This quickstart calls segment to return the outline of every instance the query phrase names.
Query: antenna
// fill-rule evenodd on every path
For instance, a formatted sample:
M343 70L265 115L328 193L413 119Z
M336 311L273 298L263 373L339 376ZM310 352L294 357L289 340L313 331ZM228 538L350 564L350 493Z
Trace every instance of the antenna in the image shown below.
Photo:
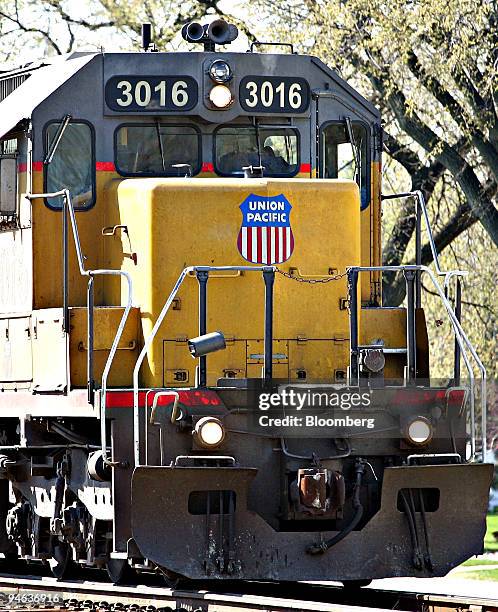
M145 52L151 51L152 52L156 52L157 50L152 40L152 25L149 23L143 23L141 29L142 43L142 47Z

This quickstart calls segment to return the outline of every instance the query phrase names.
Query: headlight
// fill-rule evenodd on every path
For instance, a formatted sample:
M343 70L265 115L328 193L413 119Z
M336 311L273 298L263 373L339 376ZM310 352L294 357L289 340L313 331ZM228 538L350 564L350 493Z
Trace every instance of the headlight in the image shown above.
M229 65L223 60L215 60L211 65L209 69L209 75L214 82L221 83L225 83L229 82L232 78L232 71Z
M209 99L213 105L219 108L227 108L233 101L231 92L229 88L224 85L217 85L211 89L209 95Z
M193 433L196 443L203 447L210 449L219 446L223 441L225 437L225 430L223 425L220 420L214 417L202 417L196 424Z
M428 444L432 438L433 434L433 428L431 422L426 418L418 415L408 422L405 429L405 436L408 442L414 445L420 446Z

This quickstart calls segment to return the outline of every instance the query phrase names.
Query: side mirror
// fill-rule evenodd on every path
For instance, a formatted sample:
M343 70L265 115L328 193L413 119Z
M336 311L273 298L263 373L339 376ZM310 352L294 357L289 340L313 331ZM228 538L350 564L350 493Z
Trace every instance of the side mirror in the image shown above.
M0 216L14 216L17 209L17 165L16 158L12 157L0 157Z

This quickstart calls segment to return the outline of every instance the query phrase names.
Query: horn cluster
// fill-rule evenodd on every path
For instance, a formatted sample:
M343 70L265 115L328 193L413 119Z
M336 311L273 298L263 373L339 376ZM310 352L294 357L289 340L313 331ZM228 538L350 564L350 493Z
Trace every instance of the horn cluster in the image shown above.
M206 51L214 51L216 44L220 45L232 43L238 37L238 28L234 25L228 23L222 19L218 19L209 24L203 25L197 22L191 22L183 26L182 31L182 36L187 42L194 43L203 43Z

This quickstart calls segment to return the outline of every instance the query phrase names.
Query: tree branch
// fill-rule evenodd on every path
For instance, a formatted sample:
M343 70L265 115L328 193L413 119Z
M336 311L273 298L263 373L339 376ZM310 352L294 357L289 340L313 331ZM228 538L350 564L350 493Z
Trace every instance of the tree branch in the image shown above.
M404 94L398 90L391 90L388 94L379 78L373 77L376 86L385 91L388 102L394 113L401 128L417 142L438 161L446 167L453 175L466 196L473 213L479 220L494 242L498 247L498 212L493 205L492 201L487 197L473 169L460 155L457 150L435 134L431 129L422 122L416 113L410 114Z
M466 201L460 205L447 223L433 236L437 254L441 254L443 250L447 247L459 236L473 225L477 220L472 214ZM403 276L399 273L390 273L389 277L384 273L383 292L384 302L389 305L397 305L401 304L406 294L406 288ZM427 243L422 247L421 254L422 265L428 266L433 260L431 246ZM413 258L407 262L408 265L416 263Z
M46 4L52 7L66 23L74 25L81 26L91 31L95 31L102 28L111 27L115 26L115 21L111 20L106 22L98 23L92 23L84 19L75 19L68 14L64 9L61 4L60 0L45 0Z
M17 3L16 1L15 10L15 17L8 14L3 11L0 11L0 16L13 23L17 26L18 29L25 33L33 33L41 35L50 45L58 55L62 55L62 52L58 44L53 40L48 31L45 31L39 28L29 27L23 24L20 19L18 9Z
M423 164L418 155L407 147L402 145L391 135L386 134L384 143L389 155L403 166L411 176L411 190L421 190L428 203L436 185L444 171L444 166L438 162L434 162L428 167ZM400 265L404 258L406 250L415 230L416 219L413 201L408 198L399 203L399 211L390 236L383 250L382 260L385 265ZM397 284L397 274L393 272L385 272L383 276L383 290L385 298L389 303L394 300L402 301L404 296L400 296Z
M429 75L420 63L415 53L411 50L408 54L407 63L412 73L451 115L454 120L464 133L469 133L473 144L481 154L488 165L493 175L496 182L498 182L498 152L493 145L486 138L473 119L468 117L468 115L457 100L445 89L437 78Z

